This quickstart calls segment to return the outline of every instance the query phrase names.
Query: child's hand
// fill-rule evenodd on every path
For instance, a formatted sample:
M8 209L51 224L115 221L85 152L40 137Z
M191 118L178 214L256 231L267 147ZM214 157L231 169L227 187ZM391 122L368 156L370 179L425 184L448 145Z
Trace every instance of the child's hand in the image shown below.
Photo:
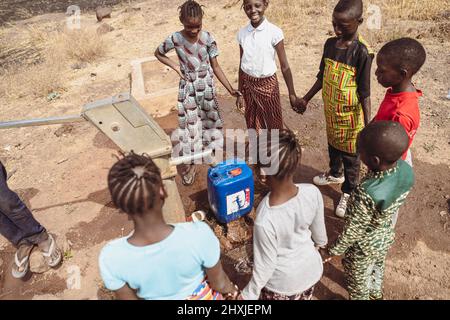
M295 102L294 106L292 106L293 110L300 114L304 114L305 110L306 111L308 103L304 98L297 98Z
M238 110L241 114L245 114L245 104L244 99L242 95L241 95L237 97L236 102L236 106Z
M243 95L242 94L240 91L233 89L232 89L230 93L232 96L237 98Z
M324 264L329 262L331 261L333 256L330 255L327 247L319 247L317 248L322 258Z

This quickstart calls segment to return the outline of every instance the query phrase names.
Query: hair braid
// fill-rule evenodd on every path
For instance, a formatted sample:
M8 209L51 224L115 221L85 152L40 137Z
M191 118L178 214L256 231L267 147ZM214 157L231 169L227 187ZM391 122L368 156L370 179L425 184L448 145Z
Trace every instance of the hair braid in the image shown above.
M108 185L112 199L114 204L123 211L129 214L140 214L146 211L153 209L156 197L162 184L161 174L159 169L148 155L138 155L133 152L125 156L116 163L111 169L108 176Z
M204 12L202 8L203 6L198 3L194 0L189 0L185 2L178 8L179 10L179 18L182 23L186 21L187 18L203 18L204 14Z

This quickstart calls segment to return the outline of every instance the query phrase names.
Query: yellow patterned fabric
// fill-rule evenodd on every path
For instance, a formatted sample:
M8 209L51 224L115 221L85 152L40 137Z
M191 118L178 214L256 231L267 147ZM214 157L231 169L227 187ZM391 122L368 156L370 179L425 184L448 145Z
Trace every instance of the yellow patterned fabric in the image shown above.
M352 154L356 154L356 139L359 133L364 128L364 116L362 106L359 100L357 90L356 75L357 69L354 67L325 57L325 63L322 92L324 104L328 143L338 150Z

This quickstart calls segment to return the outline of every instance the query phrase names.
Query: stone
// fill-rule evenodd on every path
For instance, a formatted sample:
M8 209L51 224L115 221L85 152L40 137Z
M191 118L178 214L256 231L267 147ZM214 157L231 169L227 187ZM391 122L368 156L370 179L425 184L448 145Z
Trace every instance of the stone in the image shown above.
M75 63L71 65L71 69L76 70L82 69L88 66L87 65L87 64L83 62L79 62Z
M59 137L69 135L67 134L71 134L74 129L74 126L72 125L62 125L61 127L54 132L55 136Z
M0 260L0 270L1 272L1 268L3 264L3 261L1 257Z
M100 35L105 34L111 32L115 30L113 27L106 23L102 23L97 29L96 32Z
M98 22L100 22L104 19L107 18L111 18L112 9L110 8L98 6L96 10L96 15Z
M41 274L46 272L51 269L50 268L46 262L44 257L43 257L42 253L39 249L35 248L32 252L30 256L30 271L34 273Z
M123 12L127 13L131 12L135 12L143 10L140 8L142 7L130 7L126 8Z

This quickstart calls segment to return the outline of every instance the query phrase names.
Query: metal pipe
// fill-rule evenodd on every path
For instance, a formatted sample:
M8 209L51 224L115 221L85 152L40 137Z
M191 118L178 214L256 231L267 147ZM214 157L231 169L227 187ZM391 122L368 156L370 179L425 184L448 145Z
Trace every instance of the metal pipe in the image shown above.
M190 164L194 161L200 159L204 159L202 158L213 160L212 157L212 149L208 149L210 150L203 151L203 152L192 155L175 158L171 158L170 161L170 165L172 166L176 166L182 164Z
M56 117L48 118L35 119L25 120L10 121L4 122L0 122L0 129L5 129L25 127L35 126L50 125L63 124L65 123L82 122L87 120L81 115L73 115L71 116Z

